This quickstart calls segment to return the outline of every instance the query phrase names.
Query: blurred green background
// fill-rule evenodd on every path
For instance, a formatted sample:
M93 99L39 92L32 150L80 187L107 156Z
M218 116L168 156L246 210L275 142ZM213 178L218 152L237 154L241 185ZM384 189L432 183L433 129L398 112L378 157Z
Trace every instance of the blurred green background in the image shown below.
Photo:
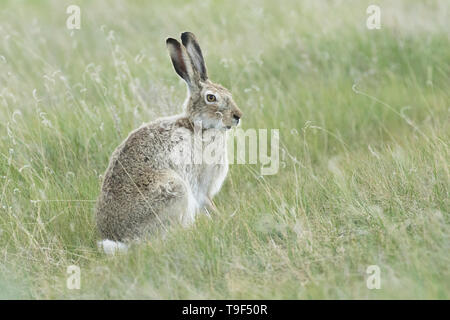
M65 299L81 298L250 299L415 299L449 299L449 94L450 90L449 1L237 1L54 1L2 1L0 5L0 269L0 298ZM166 37L178 37L182 31L194 31L201 44L211 79L229 88L244 114L242 128L280 129L281 168L275 176L260 176L260 165L232 165L226 183L215 199L219 212L210 218L201 215L192 229L173 229L167 236L133 246L127 255L108 257L97 250L94 207L110 154L131 130L160 116L179 113L187 90L172 68L165 46ZM73 3L81 8L81 30L66 29L66 8ZM376 3L381 9L381 30L368 30L366 7ZM69 290L66 286L68 265L81 267L81 290ZM366 285L368 265L380 266L381 289L369 290Z

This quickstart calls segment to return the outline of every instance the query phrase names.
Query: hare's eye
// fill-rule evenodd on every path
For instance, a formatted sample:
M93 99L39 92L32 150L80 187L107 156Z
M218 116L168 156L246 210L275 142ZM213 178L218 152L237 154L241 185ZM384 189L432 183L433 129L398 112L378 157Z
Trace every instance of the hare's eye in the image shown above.
M212 94L207 94L206 98L208 102L215 102L216 100L216 96Z

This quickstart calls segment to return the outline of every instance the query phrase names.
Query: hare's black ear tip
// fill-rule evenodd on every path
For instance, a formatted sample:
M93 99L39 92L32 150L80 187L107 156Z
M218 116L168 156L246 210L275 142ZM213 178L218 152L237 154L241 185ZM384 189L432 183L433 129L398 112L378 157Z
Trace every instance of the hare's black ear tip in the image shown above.
M178 43L178 41L176 39L172 38L170 38L170 37L166 39L166 45L177 45Z
M188 39L190 38L194 38L195 40L195 35L193 33L186 31L185 33L184 31L181 35L181 39L183 43Z

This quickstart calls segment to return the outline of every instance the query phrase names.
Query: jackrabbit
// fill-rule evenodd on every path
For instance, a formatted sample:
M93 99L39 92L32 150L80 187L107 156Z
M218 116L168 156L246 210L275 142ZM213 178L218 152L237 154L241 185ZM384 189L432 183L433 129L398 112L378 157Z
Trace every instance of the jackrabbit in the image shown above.
M103 183L97 206L97 225L103 240L104 249L121 249L126 241L138 239L152 232L164 229L168 222L175 220L187 226L194 221L196 213L211 204L211 199L220 189L228 170L225 135L216 134L209 140L210 146L219 157L216 162L208 163L192 161L192 156L195 152L193 145L197 131L201 136L214 131L223 133L239 123L242 113L233 100L229 91L223 87L210 81L200 47L194 34L185 31L181 36L182 44L170 37L165 41L176 73L186 82L188 89L188 96L184 104L184 112L179 115L158 119L135 130L117 148L112 155Z

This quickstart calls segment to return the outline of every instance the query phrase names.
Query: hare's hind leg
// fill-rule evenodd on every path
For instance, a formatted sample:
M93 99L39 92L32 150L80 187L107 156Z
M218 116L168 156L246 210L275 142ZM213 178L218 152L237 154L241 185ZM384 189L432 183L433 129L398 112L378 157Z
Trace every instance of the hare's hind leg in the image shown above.
M150 217L144 227L145 231L151 233L156 229L165 229L165 226L175 223L187 226L193 223L198 206L196 201L192 194L190 187L177 173L172 170L162 170L157 172L152 172L152 179L154 183L148 190L144 190L144 192L140 192L141 199L140 200L141 206L145 206L147 214Z
M165 233L169 225L173 223L188 225L192 223L198 206L188 184L173 170L152 170L148 168L143 168L132 174L125 172L123 178L119 180L120 184L110 184L115 188L108 194L102 194L98 205L97 222L101 234L104 240L127 241L137 239L161 232Z

